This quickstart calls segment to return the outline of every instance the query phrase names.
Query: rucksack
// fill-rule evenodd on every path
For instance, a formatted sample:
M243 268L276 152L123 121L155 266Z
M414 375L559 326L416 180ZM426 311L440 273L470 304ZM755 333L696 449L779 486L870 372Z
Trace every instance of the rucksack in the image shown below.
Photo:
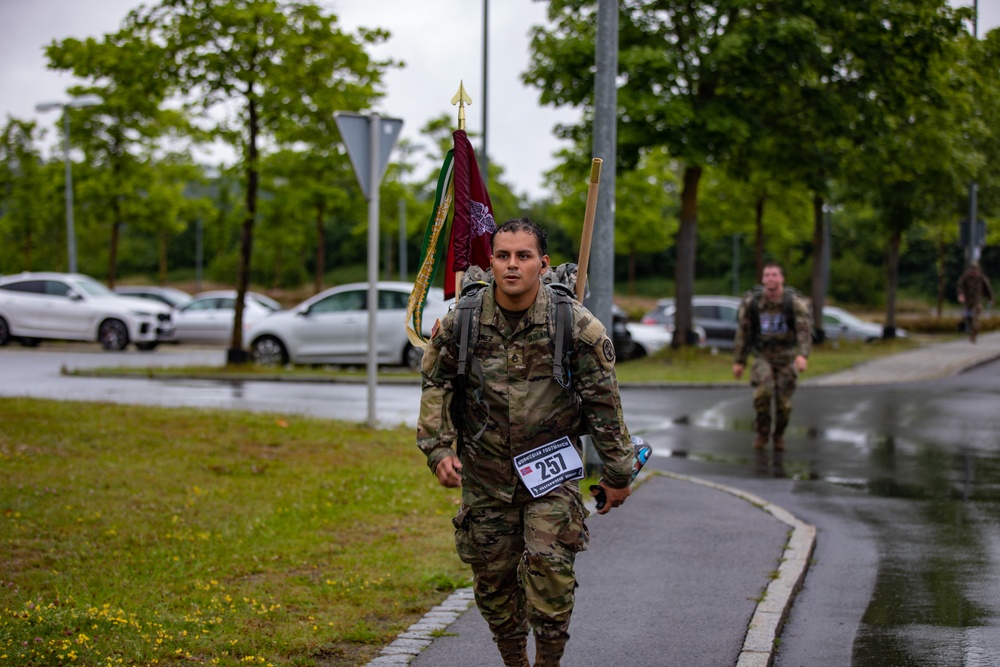
M463 277L461 291L456 308L455 327L458 337L458 350L456 375L453 379L452 420L456 429L457 451L460 458L464 444L464 420L467 395L467 380L470 373L476 373L481 388L484 384L481 363L470 351L479 339L480 320L484 291L491 285L489 272L472 266ZM553 375L560 386L568 389L572 383L570 366L573 343L572 338L574 290L577 273L576 263L565 263L544 274L542 282L553 290L554 317L547 318L550 324L550 339L553 345ZM481 389L477 389L475 395L477 403L482 403ZM486 426L484 421L483 428L473 436L474 441L480 438Z
M747 349L754 349L760 335L760 310L759 301L764 292L764 285L758 284L744 294L743 298L747 303L747 312L751 322L750 335L747 345ZM784 287L782 307L784 318L790 331L795 331L795 317L794 300L797 296L797 292L792 287Z

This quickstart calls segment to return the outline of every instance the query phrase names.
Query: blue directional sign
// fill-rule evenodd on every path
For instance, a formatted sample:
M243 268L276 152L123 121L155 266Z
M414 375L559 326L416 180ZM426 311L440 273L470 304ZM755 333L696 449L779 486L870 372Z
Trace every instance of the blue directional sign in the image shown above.
M345 112L337 112L333 114L364 196L369 201L380 185L388 163L388 158L398 139L403 123L402 119L381 117L376 114L369 116ZM372 173L372 152L377 152L376 173ZM378 133L373 140L371 123L378 123Z

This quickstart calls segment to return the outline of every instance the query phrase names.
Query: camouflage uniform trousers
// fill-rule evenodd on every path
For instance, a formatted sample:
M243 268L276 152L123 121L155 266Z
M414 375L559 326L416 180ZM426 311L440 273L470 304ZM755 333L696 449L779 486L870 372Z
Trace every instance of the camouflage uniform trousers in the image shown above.
M981 301L975 301L971 302L967 302L964 314L966 320L967 332L974 341L980 330L980 320L983 309L983 305Z
M758 355L754 361L751 370L750 382L754 389L753 402L755 413L755 431L766 438L771 436L772 414L772 397L774 404L774 426L773 433L775 437L783 436L790 417L792 406L792 397L796 388L798 374L791 359L781 364Z
M463 488L463 505L453 520L457 552L462 561L473 568L475 599L496 640L525 638L531 626L538 638L564 643L569 637L568 629L575 598L576 581L574 571L575 554L586 549L589 543L589 532L584 522L586 511L576 483L568 483L535 500L520 484L511 504L490 497L469 487Z

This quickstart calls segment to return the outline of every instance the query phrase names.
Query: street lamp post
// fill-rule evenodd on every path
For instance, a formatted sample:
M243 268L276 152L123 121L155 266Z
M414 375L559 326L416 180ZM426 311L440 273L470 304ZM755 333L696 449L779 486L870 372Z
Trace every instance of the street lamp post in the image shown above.
M64 109L64 140L63 144L65 168L66 233L67 237L68 271L72 273L77 273L77 258L73 210L73 197L72 174L70 155L70 129L69 108L95 106L102 101L95 96L84 96L65 102L44 102L36 105L36 111L42 112L54 109Z

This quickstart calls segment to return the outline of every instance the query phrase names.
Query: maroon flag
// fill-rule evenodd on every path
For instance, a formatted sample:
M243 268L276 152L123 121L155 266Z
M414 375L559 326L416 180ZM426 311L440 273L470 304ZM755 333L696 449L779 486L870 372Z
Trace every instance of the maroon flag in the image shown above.
M446 298L452 298L455 293L455 273L466 271L473 264L485 270L490 267L491 239L496 227L492 207L485 183L479 170L474 151L464 130L458 130L453 133L454 141L454 210L450 242L448 246L444 289Z

